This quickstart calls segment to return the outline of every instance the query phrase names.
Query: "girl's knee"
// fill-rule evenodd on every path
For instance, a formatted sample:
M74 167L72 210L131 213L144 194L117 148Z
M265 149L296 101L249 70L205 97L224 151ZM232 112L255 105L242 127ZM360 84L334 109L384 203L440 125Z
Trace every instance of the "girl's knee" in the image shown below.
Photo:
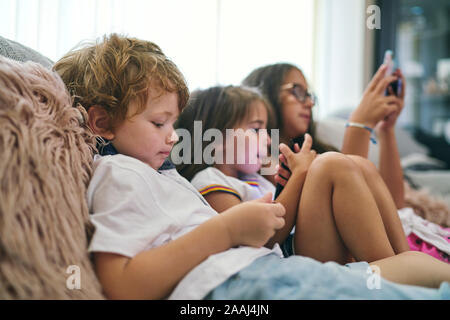
M316 170L332 172L340 172L359 171L357 164L353 161L347 156L341 153L337 152L327 152L322 154L318 155L311 165L309 171Z
M365 173L368 174L373 174L378 175L378 170L374 163L367 159L363 157L355 155L345 155L349 158Z

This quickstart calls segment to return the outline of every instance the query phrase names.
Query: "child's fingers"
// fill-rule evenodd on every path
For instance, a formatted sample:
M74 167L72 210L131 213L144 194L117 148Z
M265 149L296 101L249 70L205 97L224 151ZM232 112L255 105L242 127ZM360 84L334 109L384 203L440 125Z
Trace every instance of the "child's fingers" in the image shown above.
M394 96L393 95L390 99L386 99L385 104L385 108L384 112L385 116L392 114L390 113L398 112L400 107L400 105L398 101L398 98Z
M312 137L307 133L306 132L305 137L301 150L304 151L310 151L310 150L312 146Z
M290 176L291 173L286 169L281 166L279 166L279 168L277 170L277 175L278 175L282 178L286 180L288 180Z
M281 217L277 217L275 221L276 221L274 226L275 230L278 230L284 227L285 223L285 219Z
M384 93L384 92L389 84L394 81L398 79L398 77L393 75L388 77L387 77L380 81L375 89L375 92L380 94Z
M293 153L292 151L286 144L282 143L279 145L279 149L282 154L286 159L286 160L292 157Z
M374 75L367 88L368 91L374 91L378 84L383 78L384 77L387 66L383 64L382 64L377 71L375 75Z
M273 193L269 192L265 194L263 194L265 195L260 198L253 201L259 202L266 203L272 203L272 194Z
M274 203L272 209L276 216L279 217L283 217L285 214L285 207L280 203ZM283 220L284 222L284 219Z
M284 177L280 177L277 173L277 175L275 175L274 179L277 184L279 184L284 187L287 183L287 181Z
M294 147L294 152L296 153L300 152L301 149L300 148L297 142L296 144L295 142Z
M390 95L386 97L385 98L384 102L388 104L394 104L400 106L401 104L401 99L398 97L394 95Z
M284 163L287 167L287 161L286 157L282 154L280 154L279 157L280 162Z

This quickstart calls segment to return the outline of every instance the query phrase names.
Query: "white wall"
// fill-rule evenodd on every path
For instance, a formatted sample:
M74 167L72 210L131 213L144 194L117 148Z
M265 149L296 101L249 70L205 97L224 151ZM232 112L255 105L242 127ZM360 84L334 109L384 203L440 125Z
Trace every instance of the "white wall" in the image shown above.
M308 0L284 0L280 1L268 0L221 0L220 5L221 14L219 28L220 39L219 44L220 59L221 63L218 67L218 82L223 83L229 82L238 83L255 68L267 64L279 62L291 62L301 67L307 75L312 74L313 67L313 56L314 22L315 14L314 1Z
M364 36L366 28L366 8L364 0L318 0L317 34L316 53L314 81L319 99L320 107L316 110L318 115L323 117L326 113L349 107L356 107L360 100L364 89Z
M97 38L106 33L116 32L156 42L163 50L178 65L185 75L191 89L210 86L219 83L226 84L230 83L237 84L252 70L260 65L282 61L287 61L303 66L309 74L312 69L312 49L314 9L313 2L309 0L169 0L162 1L157 0L0 0L0 13L7 19L0 19L0 28L2 36L19 42L37 50L55 61L81 41Z
M186 77L190 89L203 88L217 84L238 84L251 70L262 65L279 62L289 62L299 66L303 70L313 89L319 97L319 104L315 111L320 116L343 107L356 106L363 91L364 67L365 0L164 0L0 0L0 35L32 47L55 61L83 40L92 40L104 34L116 32L156 42L163 50L180 68Z

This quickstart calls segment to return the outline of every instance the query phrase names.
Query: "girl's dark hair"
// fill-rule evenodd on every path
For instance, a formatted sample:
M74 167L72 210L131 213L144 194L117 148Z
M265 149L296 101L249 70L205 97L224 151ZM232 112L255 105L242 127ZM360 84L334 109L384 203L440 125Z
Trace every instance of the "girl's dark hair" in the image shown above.
M191 161L187 164L184 163L177 165L177 171L188 180L192 179L196 173L210 166L202 161L202 164L194 164L194 150L203 150L210 142L201 140L202 146L196 146L195 143L201 142L193 140L194 126L194 121L202 121L202 136L206 130L214 128L220 130L224 135L227 129L231 129L235 127L245 120L250 114L251 104L256 101L262 101L266 108L268 113L268 122L270 123L273 118L271 115L272 111L266 99L255 89L235 86L216 86L207 89L194 91L189 98L187 105L181 113L174 126L177 129L183 128L188 130L191 135ZM178 143L183 143L181 139Z
M274 115L275 115L274 128L267 128L270 129L280 129L281 132L283 127L283 122L281 114L282 108L280 97L280 88L288 72L295 68L303 74L300 68L292 64L286 63L276 63L278 64L267 65L253 70L242 82L243 85L258 88L267 99L272 107ZM307 132L313 137L313 144L312 148L319 153L330 151L339 151L335 148L321 142L315 138L315 125L311 114L311 121L307 130Z

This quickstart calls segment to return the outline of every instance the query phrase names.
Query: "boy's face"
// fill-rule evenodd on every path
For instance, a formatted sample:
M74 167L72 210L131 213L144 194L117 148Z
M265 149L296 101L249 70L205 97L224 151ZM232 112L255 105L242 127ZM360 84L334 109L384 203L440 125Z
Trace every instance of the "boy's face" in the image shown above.
M174 144L178 141L178 137L175 132L173 125L179 115L178 104L178 94L164 91L163 93L150 90L149 96L144 111L135 115L136 106L136 102L131 103L127 115L133 115L125 120L114 129L114 138L112 142L119 153L133 157L146 163L156 170L160 167L169 155Z

